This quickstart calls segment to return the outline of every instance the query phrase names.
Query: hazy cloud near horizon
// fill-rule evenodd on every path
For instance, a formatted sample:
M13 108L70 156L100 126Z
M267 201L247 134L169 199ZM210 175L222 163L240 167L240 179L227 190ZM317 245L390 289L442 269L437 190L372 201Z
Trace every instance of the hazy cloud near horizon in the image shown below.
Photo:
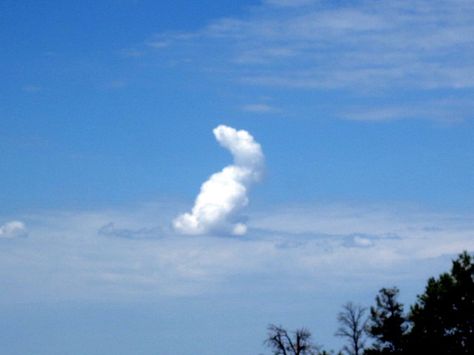
M151 300L157 297L216 294L246 290L273 292L275 287L299 287L301 292L321 292L321 284L330 289L352 292L362 287L374 289L389 284L410 285L416 282L421 287L427 277L448 267L450 258L463 250L474 250L472 215L434 212L404 208L338 205L325 206L307 205L250 211L248 235L237 238L221 238L204 234L199 239L181 236L165 228L174 215L185 206L157 203L128 210L87 211L73 213L53 212L24 216L29 225L30 237L14 243L0 243L0 276L5 286L0 297L0 302L24 301L85 300ZM106 235L119 238L103 238L104 230Z

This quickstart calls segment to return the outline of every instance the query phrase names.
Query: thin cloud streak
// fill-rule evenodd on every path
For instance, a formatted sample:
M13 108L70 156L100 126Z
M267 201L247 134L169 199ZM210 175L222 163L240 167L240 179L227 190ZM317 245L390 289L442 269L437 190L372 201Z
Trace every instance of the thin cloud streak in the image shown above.
M258 103L254 104L247 104L242 106L242 110L247 112L256 113L262 114L275 113L279 111L278 109L274 107L264 103Z
M397 94L400 90L412 92L418 99L414 106L429 105L423 98L424 94L443 91L443 96L456 96L460 91L471 100L474 89L474 67L471 59L474 54L474 26L471 20L474 16L474 6L471 1L455 0L451 2L420 0L410 1L379 1L369 0L344 4L327 1L277 1L265 1L243 17L217 19L198 31L190 33L164 33L152 37L170 45L166 48L177 57L190 50L203 70L211 67L227 73L237 83L268 88L279 87L290 90L300 89L311 90L346 90L356 95L375 96ZM473 115L464 107L460 115L453 116L453 121L460 121ZM379 116L380 120L391 120L399 118L389 115ZM404 116L411 119L419 117L413 114ZM437 114L428 118L438 120ZM408 102L407 109L412 108Z
M405 85L422 88L469 88L474 86L474 81L471 74L474 69L470 60L474 47L469 38L474 37L474 27L471 22L474 9L471 2L463 0L451 2L417 0L409 3L401 1L377 1L367 0L351 5L337 5L327 1L318 1L312 6L289 12L285 10L273 10L263 6L246 19L228 18L216 20L200 31L186 35L180 34L163 34L160 43L167 38L169 43L209 41L213 39L227 40L227 49L222 42L216 43L216 50L227 51L235 55L233 61L245 67L252 74L242 79L249 81L251 76L254 83L301 87L346 87L356 90L358 84L375 87L390 87ZM292 56L291 63L286 59ZM281 2L290 4L295 2Z
M422 104L418 103L413 103L409 105L389 105L378 107L368 107L353 108L339 114L341 118L355 121L384 122L396 120L416 119L433 120L438 122L457 123L469 118L474 110L474 105L472 101L468 99L447 97L442 99L427 101Z

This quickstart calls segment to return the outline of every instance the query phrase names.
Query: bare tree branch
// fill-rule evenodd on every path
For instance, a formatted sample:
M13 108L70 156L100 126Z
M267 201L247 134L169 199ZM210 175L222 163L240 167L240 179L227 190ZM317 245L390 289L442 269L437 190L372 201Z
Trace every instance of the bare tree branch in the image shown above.
M303 328L296 330L291 337L287 330L282 327L271 324L268 327L268 335L265 344L272 349L274 355L317 355L317 346L314 345L311 340L311 334L308 329Z
M338 321L340 325L335 335L342 337L347 339L348 343L343 349L348 355L359 355L363 352L365 341L364 331L366 327L367 320L365 316L366 308L349 302L342 306L343 310L338 315Z

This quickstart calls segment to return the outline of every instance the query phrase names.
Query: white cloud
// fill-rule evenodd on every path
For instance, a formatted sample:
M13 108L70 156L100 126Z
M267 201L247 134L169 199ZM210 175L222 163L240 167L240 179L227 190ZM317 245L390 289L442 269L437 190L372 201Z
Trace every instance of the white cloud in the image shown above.
M473 67L470 58L474 49L468 38L474 37L474 28L471 21L474 9L470 1L456 0L448 4L442 1L418 0L409 2L399 1L378 1L368 0L344 4L340 4L329 1L312 1L270 0L265 4L296 7L292 12L285 9L269 11L265 6L246 18L233 18L217 19L200 32L200 39L208 42L214 38L227 39L227 42L219 42L213 52L228 52L229 60L239 64L241 80L252 84L323 89L346 88L358 92L365 88L378 88L409 87L421 89L448 88L474 88ZM311 5L299 8L303 4Z
M0 301L76 300L80 299L103 300L154 300L161 296L258 293L284 289L308 292L313 296L329 290L337 290L349 299L360 290L376 290L383 286L397 285L405 292L414 293L421 290L427 278L449 268L449 259L463 250L474 251L474 217L470 214L426 211L405 206L305 205L290 207L267 207L256 211L248 210L250 215L248 236L239 238L219 238L207 235L196 238L175 238L173 231L165 228L173 216L185 206L167 202L109 210L63 212L51 212L27 216L29 234L35 236L18 243L0 243L0 278L3 286ZM104 229L106 234L120 237L103 237Z
M247 229L245 224L235 221L238 212L248 204L248 190L251 185L259 180L263 169L264 157L260 146L246 130L236 130L230 127L220 125L213 130L215 137L222 147L226 148L233 154L234 164L226 167L221 171L212 175L202 186L191 213L182 214L173 221L174 228L179 232L185 234L202 234L216 232L238 235L244 235Z
M163 41L155 40L156 41L151 41L147 42L147 45L150 47L158 49L163 48L165 48L169 46L171 44L167 41Z
M27 236L27 231L26 227L24 223L20 221L10 221L0 226L0 239L15 239L13 238L23 237Z
M402 106L401 118L419 119L419 107L429 107L433 92L441 99L458 96L461 91L467 101L471 101L474 89L474 67L471 59L474 54L474 47L470 38L474 37L474 28L472 21L474 10L471 0L454 0L450 2L437 0L389 1L364 0L353 2L290 0L266 0L243 16L215 19L202 28L192 33L163 33L151 37L170 44L167 49L174 58L193 56L192 66L207 72L212 71L227 74L222 76L240 84L256 86L261 90L278 87L288 90L302 89L309 90L342 90L349 95L373 97L372 104L389 105L392 97L395 108L381 107L372 113L350 114L352 120L383 121L400 119L398 106ZM455 110L460 114L452 116L443 113L428 115L427 119L438 120L460 121L473 116L467 105L459 108L448 103L445 108ZM341 107L344 101L341 97Z
M274 107L264 103L257 103L253 104L247 104L243 106L242 105L242 110L247 112L258 113L273 113L278 112L278 109Z
M338 115L342 118L357 121L382 122L396 120L417 119L430 120L440 122L452 123L461 122L471 116L474 109L474 103L470 100L459 98L447 97L442 99L426 101L421 103L413 103L408 106L400 104L396 105L377 107L363 107L351 109Z
M373 242L368 238L367 238L360 236L355 236L354 239L354 244L361 247L368 247L373 245Z
M162 235L163 230L159 228L139 228L135 229L123 228L117 228L115 223L111 222L104 225L98 230L98 234L109 237L114 237L135 239L142 238L156 238Z
M311 4L316 2L318 0L264 0L264 4L265 3L269 5L280 7L297 7Z

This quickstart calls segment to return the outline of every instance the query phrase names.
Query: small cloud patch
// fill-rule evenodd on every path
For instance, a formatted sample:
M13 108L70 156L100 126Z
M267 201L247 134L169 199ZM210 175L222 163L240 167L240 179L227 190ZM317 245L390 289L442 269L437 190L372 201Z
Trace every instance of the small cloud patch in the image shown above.
M0 239L13 239L18 238L25 237L28 235L26 227L24 223L20 221L10 221L0 226Z
M114 237L130 239L142 239L156 237L162 230L158 228L141 228L137 229L117 228L113 222L112 222L103 226L98 230L98 234L109 237Z
M242 106L242 110L246 112L257 113L273 113L278 112L278 109L274 107L264 103L257 103L255 104L249 104Z
M373 241L371 239L360 236L355 236L353 240L354 245L360 247L369 247L373 245Z

